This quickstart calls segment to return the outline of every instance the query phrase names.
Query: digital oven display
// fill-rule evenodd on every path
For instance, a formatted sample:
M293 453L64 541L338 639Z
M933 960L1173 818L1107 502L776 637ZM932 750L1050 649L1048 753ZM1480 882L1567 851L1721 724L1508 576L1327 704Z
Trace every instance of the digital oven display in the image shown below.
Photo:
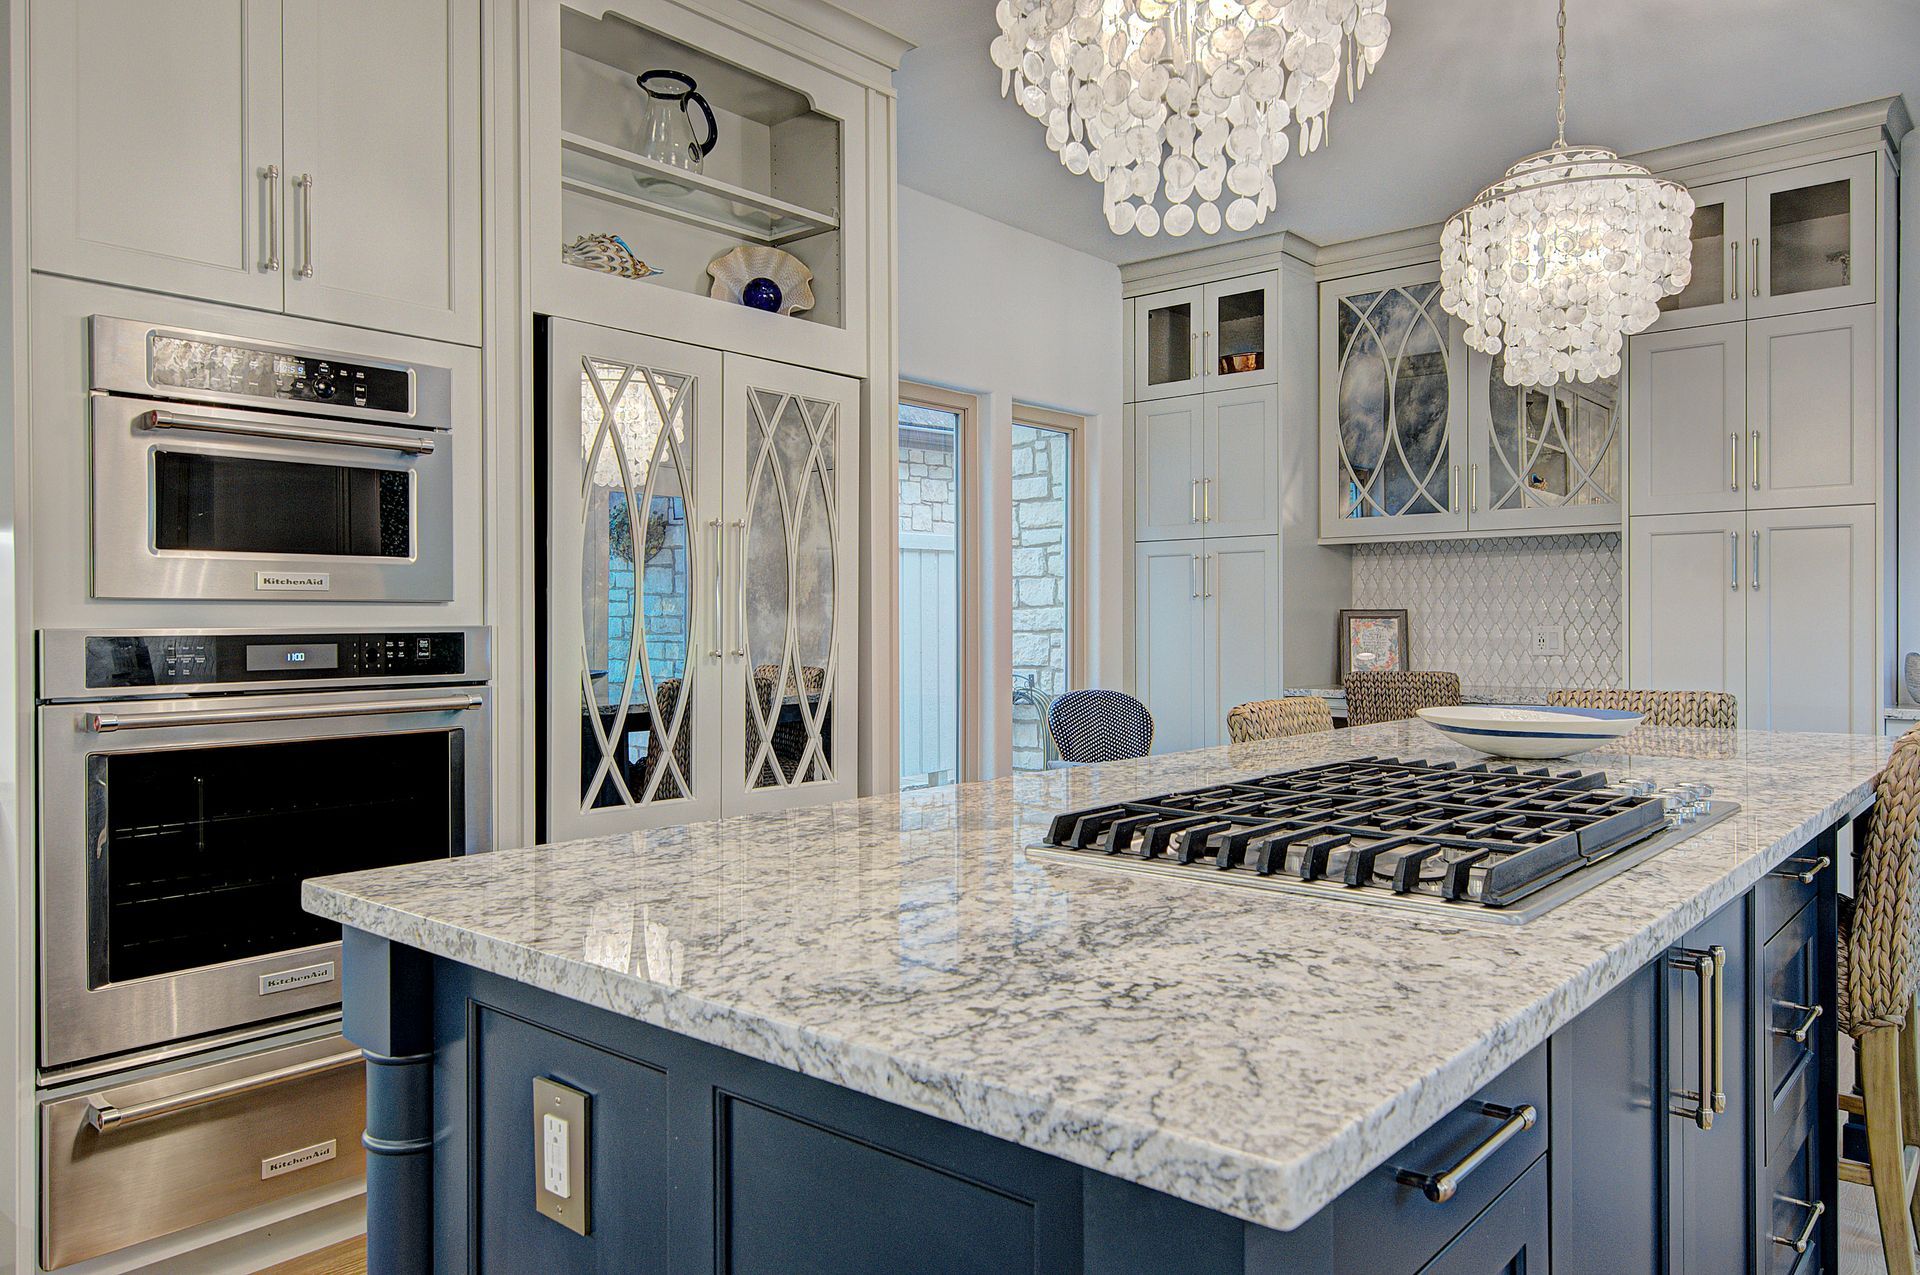
M249 672L263 672L281 670L332 670L338 668L338 644L275 644L247 645L246 650L246 667Z

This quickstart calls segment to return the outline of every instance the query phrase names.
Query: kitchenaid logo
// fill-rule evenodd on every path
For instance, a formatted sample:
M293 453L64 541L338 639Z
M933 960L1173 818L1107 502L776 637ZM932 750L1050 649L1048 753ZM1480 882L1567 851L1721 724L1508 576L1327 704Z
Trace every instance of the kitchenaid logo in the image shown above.
M333 1160L336 1156L337 1140L329 1140L323 1143L261 1160L261 1179L267 1180L317 1164Z
M259 994L263 996L334 981L336 975L334 963L328 962L322 964L274 973L261 975L259 979Z
M303 573L297 574L270 572L256 572L256 591L296 591L300 592L331 591L330 575L326 573Z

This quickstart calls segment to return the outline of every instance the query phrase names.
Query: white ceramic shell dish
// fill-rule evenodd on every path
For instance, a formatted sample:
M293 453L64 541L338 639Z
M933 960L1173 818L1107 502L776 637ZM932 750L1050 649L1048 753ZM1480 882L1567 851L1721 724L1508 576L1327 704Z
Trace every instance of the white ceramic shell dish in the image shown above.
M779 289L781 298L778 314L789 315L812 309L816 303L811 286L813 275L809 268L797 258L781 249L762 245L744 245L713 259L707 270L713 278L710 297L743 305L742 294L749 283L758 278L768 279Z
M1519 759L1550 759L1571 757L1630 733L1643 720L1640 713L1620 710L1555 706L1467 705L1418 709L1420 717L1449 740L1491 755Z

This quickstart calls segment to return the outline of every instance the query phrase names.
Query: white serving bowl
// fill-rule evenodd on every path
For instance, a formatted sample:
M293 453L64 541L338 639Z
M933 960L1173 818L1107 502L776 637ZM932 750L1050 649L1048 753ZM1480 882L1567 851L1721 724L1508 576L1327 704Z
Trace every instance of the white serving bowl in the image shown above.
M1518 759L1553 759L1573 756L1630 733L1642 721L1642 714L1621 710L1555 706L1465 705L1423 708L1418 711L1420 717L1449 740L1495 756Z

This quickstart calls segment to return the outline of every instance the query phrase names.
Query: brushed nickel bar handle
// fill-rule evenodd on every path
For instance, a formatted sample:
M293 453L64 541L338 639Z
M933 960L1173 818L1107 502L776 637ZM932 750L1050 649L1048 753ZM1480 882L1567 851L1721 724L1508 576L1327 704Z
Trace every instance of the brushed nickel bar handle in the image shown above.
M1449 513L1458 513L1460 509L1459 499L1460 477L1460 466L1456 464L1451 466L1450 501Z
M282 172L277 164L270 164L260 172L266 188L267 209L269 226L268 235L268 255L262 266L267 272L277 272L280 268L281 237L279 208L280 194L279 178Z
M1468 508L1470 513L1478 512L1477 491L1477 463L1468 465Z
M1749 293L1755 299L1759 299L1761 294L1759 263L1760 259L1761 241L1756 237L1751 242L1751 249L1749 265Z
M1761 532L1756 530L1751 533L1752 537L1751 559L1749 572L1751 589L1758 591L1761 587L1760 569L1761 555Z
M1201 479L1202 505L1202 523L1211 523L1212 519L1211 512L1211 477Z
M1739 545L1740 537L1738 532L1730 532L1730 588L1736 592L1740 589L1739 574Z
M1740 463L1740 441L1738 432L1729 432L1729 462L1730 490L1737 492L1741 490L1741 482L1739 469Z
M717 661L724 657L724 533L722 519L716 518L707 522L712 531L713 562L713 619L712 644L709 650L709 657Z
M1215 558L1214 554L1209 553L1204 557L1202 565L1203 598L1213 598L1212 578L1214 574L1213 562Z
M1400 1184L1420 1189L1430 1202L1443 1204L1454 1198L1461 1183L1487 1160L1514 1138L1534 1127L1538 1118L1537 1108L1532 1103L1513 1108L1480 1103L1480 1114L1502 1121L1498 1128L1451 1167L1437 1174L1427 1174L1403 1168L1396 1170L1396 1179Z
M1809 1214L1803 1228L1795 1238L1791 1239L1775 1235L1770 1236L1773 1243L1790 1248L1797 1254L1804 1254L1811 1243L1812 1236L1826 1210L1826 1203L1818 1201L1811 1202L1790 1197L1781 1197L1785 1202L1809 1209Z
M1729 273L1731 288L1730 300L1737 301L1741 299L1740 284L1740 241L1734 240L1730 241L1731 260L1731 267Z
M1716 1114L1726 1112L1728 1099L1724 1089L1725 968L1727 954L1724 946L1712 945L1709 949L1713 967L1713 1006L1711 1018L1712 1053L1711 1090L1712 1109Z
M1195 569L1200 566L1201 560L1199 554L1190 555L1190 568L1189 575L1191 584ZM1201 586L1195 586L1189 597L1195 599L1202 597Z
M1752 490L1757 491L1761 490L1761 433L1757 430L1753 430L1751 434L1751 455L1749 469L1749 478Z
M280 1084L345 1068L362 1061L362 1050L355 1048L349 1051L319 1058L145 1102L122 1106L114 1104L105 1093L92 1094L87 1100L86 1120L92 1128L103 1134L133 1124L169 1115Z
M1719 977L1724 961L1724 948L1716 946L1705 951L1682 951L1675 961L1692 970L1698 980L1700 992L1699 1017L1699 1090L1687 1092L1684 1097L1698 1104L1692 1108L1675 1108L1674 1114L1691 1120L1704 1132L1713 1128L1715 1114L1725 1109L1725 1095L1718 1090L1722 1071L1719 1055L1723 1036L1723 1004L1719 998Z
M1811 885L1821 872L1832 866L1832 859L1824 854L1812 859L1789 859L1782 865L1785 870L1772 874L1778 876L1791 876L1803 885ZM1794 871L1794 865L1808 864L1804 870Z
M1823 1016L1824 1007L1818 1004L1809 1005L1787 1002L1777 1002L1779 1008L1800 1011L1804 1016L1797 1026L1790 1028L1774 1026L1769 1029L1772 1034L1791 1038L1796 1044L1805 1044L1816 1022Z
M1190 483L1190 523L1195 524L1200 523L1199 500L1200 479L1192 479Z
M83 715L82 723L87 732L102 734L128 730L157 729L195 726L307 720L362 716L476 710L485 704L479 695L460 694L419 699L351 701L293 706L192 709L163 713L132 713L89 712Z
M312 278L314 274L311 227L313 216L312 190L315 183L311 173L303 173L296 183L302 189L302 247L303 263L298 273L301 278Z
M408 438L366 435L314 426L179 416L153 409L135 418L135 427L149 431L172 430L230 435L242 437L353 447L413 455L433 454L436 445L430 437Z
M731 522L737 533L736 550L736 569L734 585L736 593L736 605L734 642L731 655L737 658L746 656L747 601L745 581L746 557L746 523L744 519L737 519Z

